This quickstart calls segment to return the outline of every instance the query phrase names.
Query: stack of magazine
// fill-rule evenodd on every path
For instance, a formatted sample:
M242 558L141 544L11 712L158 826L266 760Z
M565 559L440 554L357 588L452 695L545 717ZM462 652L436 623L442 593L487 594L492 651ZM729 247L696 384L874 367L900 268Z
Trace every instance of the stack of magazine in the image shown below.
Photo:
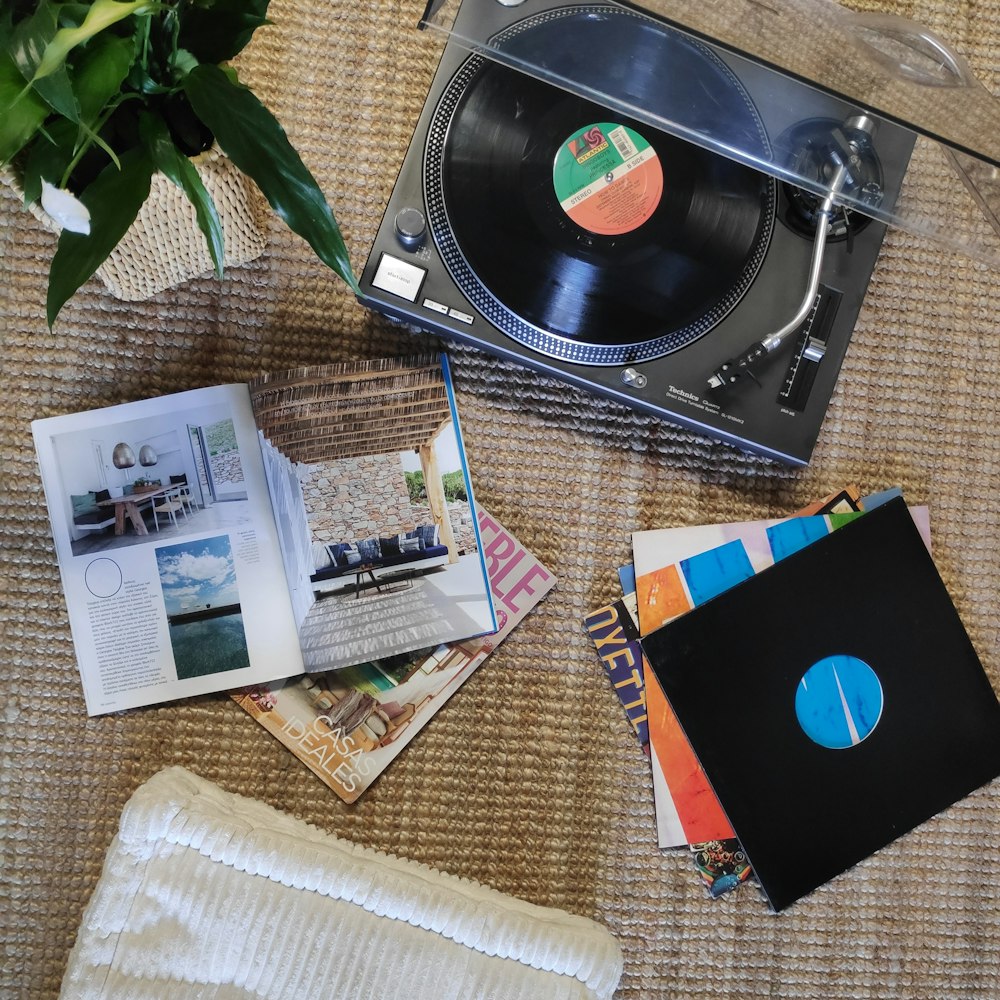
M475 503L446 355L431 354L304 368L261 377L248 384L214 386L85 412L36 420L32 426L87 710L95 715L225 691L346 801L355 800L554 584L554 577L498 520Z
M719 897L754 878L777 911L844 871L1000 773L1000 707L931 559L928 509L906 505L897 489L864 497L850 486L783 519L638 531L632 534L633 562L618 571L622 597L584 617L584 626L640 744L650 759L657 845L686 850L712 897ZM809 845L804 854L790 856L789 841Z
M288 680L250 686L231 692L233 699L345 801L354 802L555 584L555 578L503 525L480 507L478 521L499 627L491 633L463 641L454 641L344 668L301 675Z

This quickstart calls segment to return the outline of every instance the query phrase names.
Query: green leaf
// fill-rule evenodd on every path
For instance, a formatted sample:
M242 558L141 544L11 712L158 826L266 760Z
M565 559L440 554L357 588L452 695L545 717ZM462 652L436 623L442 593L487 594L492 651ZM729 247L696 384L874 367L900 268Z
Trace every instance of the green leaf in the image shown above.
M140 121L140 134L157 168L184 192L195 208L198 224L205 236L217 275L222 278L224 263L224 241L222 224L219 218L215 204L191 161L177 150L162 119L156 116L146 114Z
M52 7L49 0L42 0L35 15L22 24L39 19L38 36L31 35L25 40L31 43L24 51L25 58L31 67L30 72L26 72L20 61L15 58L29 82L36 85L41 80L64 69L67 56L77 46L83 44L112 25L134 14L148 14L158 6L156 0L92 0L85 19L78 27L65 27L48 36L45 46L39 51L38 43L48 30L48 9Z
M149 193L154 164L144 148L135 148L121 156L121 171L109 164L79 198L91 213L91 231L89 236L63 231L51 264L47 303L47 316L50 329L64 304L96 271L117 245L134 220Z
M133 38L106 34L96 38L82 50L72 72L72 80L79 104L83 121L93 123L112 99L118 94L135 58L135 44Z
M198 64L198 60L190 51L180 48L174 54L173 63L174 69L178 78L182 77L185 75Z
M33 14L16 25L9 46L9 53L24 79L51 108L74 122L79 122L79 109L63 60L43 73L40 69L52 47L54 39L61 33L58 29L58 7L47 0L42 0Z
M44 121L49 112L48 105L36 94L30 90L25 91L25 82L11 57L5 52L0 52L0 164L6 163L30 141Z
M220 146L238 168L254 180L273 208L291 229L306 240L320 259L330 267L356 292L358 286L342 236L331 209L314 178L290 143L283 129L273 116L248 89L232 83L219 67L204 64L195 68L183 81L183 88L196 114L213 132Z
M78 106L68 74L65 67L61 67L42 79L37 80L33 85L33 89L48 103L51 108L72 121L76 122L80 121L80 114Z
M200 62L219 63L231 59L245 47L258 27L270 23L265 16L270 0L210 0L204 4L190 5L182 11L179 45L193 53Z
M17 23L14 27L11 39L8 44L8 51L26 81L30 82L44 55L45 50L58 30L57 8L48 0L41 0L32 14Z

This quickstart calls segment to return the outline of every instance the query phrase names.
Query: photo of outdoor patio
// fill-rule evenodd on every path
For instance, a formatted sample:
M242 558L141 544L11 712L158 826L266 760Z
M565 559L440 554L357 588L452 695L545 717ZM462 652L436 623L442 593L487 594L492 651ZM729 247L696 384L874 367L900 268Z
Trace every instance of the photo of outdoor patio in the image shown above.
M293 605L300 625L300 639L307 670L322 670L489 632L494 628L464 469L464 460L440 357L428 356L316 367L252 381L249 387L268 474Z

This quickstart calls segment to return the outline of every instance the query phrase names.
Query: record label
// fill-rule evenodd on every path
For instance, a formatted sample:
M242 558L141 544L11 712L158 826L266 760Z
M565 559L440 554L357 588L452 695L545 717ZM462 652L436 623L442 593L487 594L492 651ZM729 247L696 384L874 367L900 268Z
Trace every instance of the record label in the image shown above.
M553 186L561 208L579 227L597 235L614 236L634 231L650 219L659 204L663 189L663 172L657 153L637 131L624 125L601 122L589 125L570 136L559 148L553 166Z
M827 749L845 749L856 746L872 734L881 719L884 701L882 686L876 674L867 663L850 655L826 656L812 666L802 677L795 695L795 712L799 723L806 735L815 743Z

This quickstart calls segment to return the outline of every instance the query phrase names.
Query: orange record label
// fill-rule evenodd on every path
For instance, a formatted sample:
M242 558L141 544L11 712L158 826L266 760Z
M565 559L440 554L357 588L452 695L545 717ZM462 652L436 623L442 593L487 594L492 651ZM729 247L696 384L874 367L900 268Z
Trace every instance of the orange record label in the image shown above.
M603 122L589 125L575 133L560 146L553 165L553 186L561 207L576 224L595 234L613 236L635 231L651 218L659 203L663 189L663 173L657 153L639 133L626 126Z

